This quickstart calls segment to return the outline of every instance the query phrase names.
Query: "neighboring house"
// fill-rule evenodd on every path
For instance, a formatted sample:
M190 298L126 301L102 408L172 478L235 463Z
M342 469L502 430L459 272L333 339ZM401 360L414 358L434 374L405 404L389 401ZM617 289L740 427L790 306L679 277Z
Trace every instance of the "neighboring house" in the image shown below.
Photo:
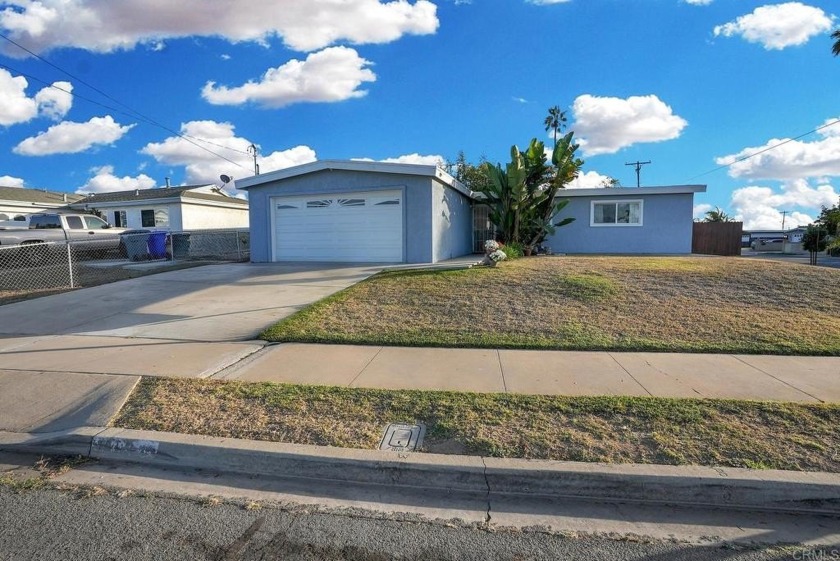
M489 230L487 207L461 183L436 166L339 160L324 160L237 180L237 187L248 191L250 206L251 258L253 262L294 261L385 262L429 263L470 254L475 248L480 252ZM692 253L693 193L705 191L705 186L593 189L567 189L559 197L571 200L558 218L575 217L575 222L560 229L545 242L557 253Z
M753 230L743 232L742 243L746 243L745 247L749 247L753 241L759 240L776 239L786 239L792 243L800 243L807 228L801 226L787 230Z
M643 254L690 254L692 249L693 211L693 193L705 192L707 186L701 185L628 188L567 189L558 194L558 199L568 199L569 203L556 218L574 217L575 221L558 229L554 235L548 237L545 243L556 253L591 254L596 253Z
M237 180L237 187L248 191L250 204L251 260L255 262L290 261L388 262L429 263L472 253L472 195L466 187L436 166L341 160L323 160Z
M0 186L0 221L15 221L26 222L30 215L46 211L50 211L67 207L68 203L72 203L82 198L81 196L64 192L55 192L37 189Z
M213 185L193 185L189 186L167 187L90 194L69 206L75 210L88 211L98 211L112 226L135 229L197 230L204 229L248 228L248 201L230 196Z

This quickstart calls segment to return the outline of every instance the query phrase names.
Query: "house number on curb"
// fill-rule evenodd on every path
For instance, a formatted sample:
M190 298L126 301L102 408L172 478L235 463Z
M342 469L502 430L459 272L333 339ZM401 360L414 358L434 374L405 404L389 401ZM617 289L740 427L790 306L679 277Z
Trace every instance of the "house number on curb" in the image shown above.
M401 452L414 451L422 445L423 438L425 434L425 426L421 424L412 425L406 424L391 424L386 427L384 435L380 443L379 449Z

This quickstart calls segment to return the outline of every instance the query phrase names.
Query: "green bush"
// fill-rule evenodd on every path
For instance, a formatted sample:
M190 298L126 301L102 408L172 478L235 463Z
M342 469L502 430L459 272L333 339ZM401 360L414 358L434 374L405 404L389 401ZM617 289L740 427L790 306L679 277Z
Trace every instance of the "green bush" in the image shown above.
M523 244L516 242L511 242L503 245L500 249L507 255L507 259L511 260L523 257L524 253Z

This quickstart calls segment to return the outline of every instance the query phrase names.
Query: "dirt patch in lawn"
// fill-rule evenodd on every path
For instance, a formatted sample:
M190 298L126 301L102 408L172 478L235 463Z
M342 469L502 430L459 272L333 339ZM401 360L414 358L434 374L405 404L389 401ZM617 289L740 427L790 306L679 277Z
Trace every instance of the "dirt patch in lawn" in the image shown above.
M268 329L262 336L270 341L282 341L474 347L722 352L825 355L840 355L840 300L832 296L840 280L840 270L761 260L703 257L536 257L501 263L501 267L451 271L409 271L380 274L318 303Z
M618 463L690 464L757 468L840 472L840 406L718 400L687 400L617 397L562 397L357 389L208 380L143 378L113 424L118 427L305 444L376 449L387 424L395 422L424 423L428 426L424 451L507 457Z

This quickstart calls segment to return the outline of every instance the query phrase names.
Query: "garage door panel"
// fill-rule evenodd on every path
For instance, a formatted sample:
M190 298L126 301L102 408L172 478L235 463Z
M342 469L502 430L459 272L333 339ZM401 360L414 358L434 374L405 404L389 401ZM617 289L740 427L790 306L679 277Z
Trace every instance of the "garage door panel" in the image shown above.
M273 200L275 248L275 260L308 260L374 262L398 262L403 260L403 226L402 195L400 191L385 192L365 192L310 196L278 197Z

